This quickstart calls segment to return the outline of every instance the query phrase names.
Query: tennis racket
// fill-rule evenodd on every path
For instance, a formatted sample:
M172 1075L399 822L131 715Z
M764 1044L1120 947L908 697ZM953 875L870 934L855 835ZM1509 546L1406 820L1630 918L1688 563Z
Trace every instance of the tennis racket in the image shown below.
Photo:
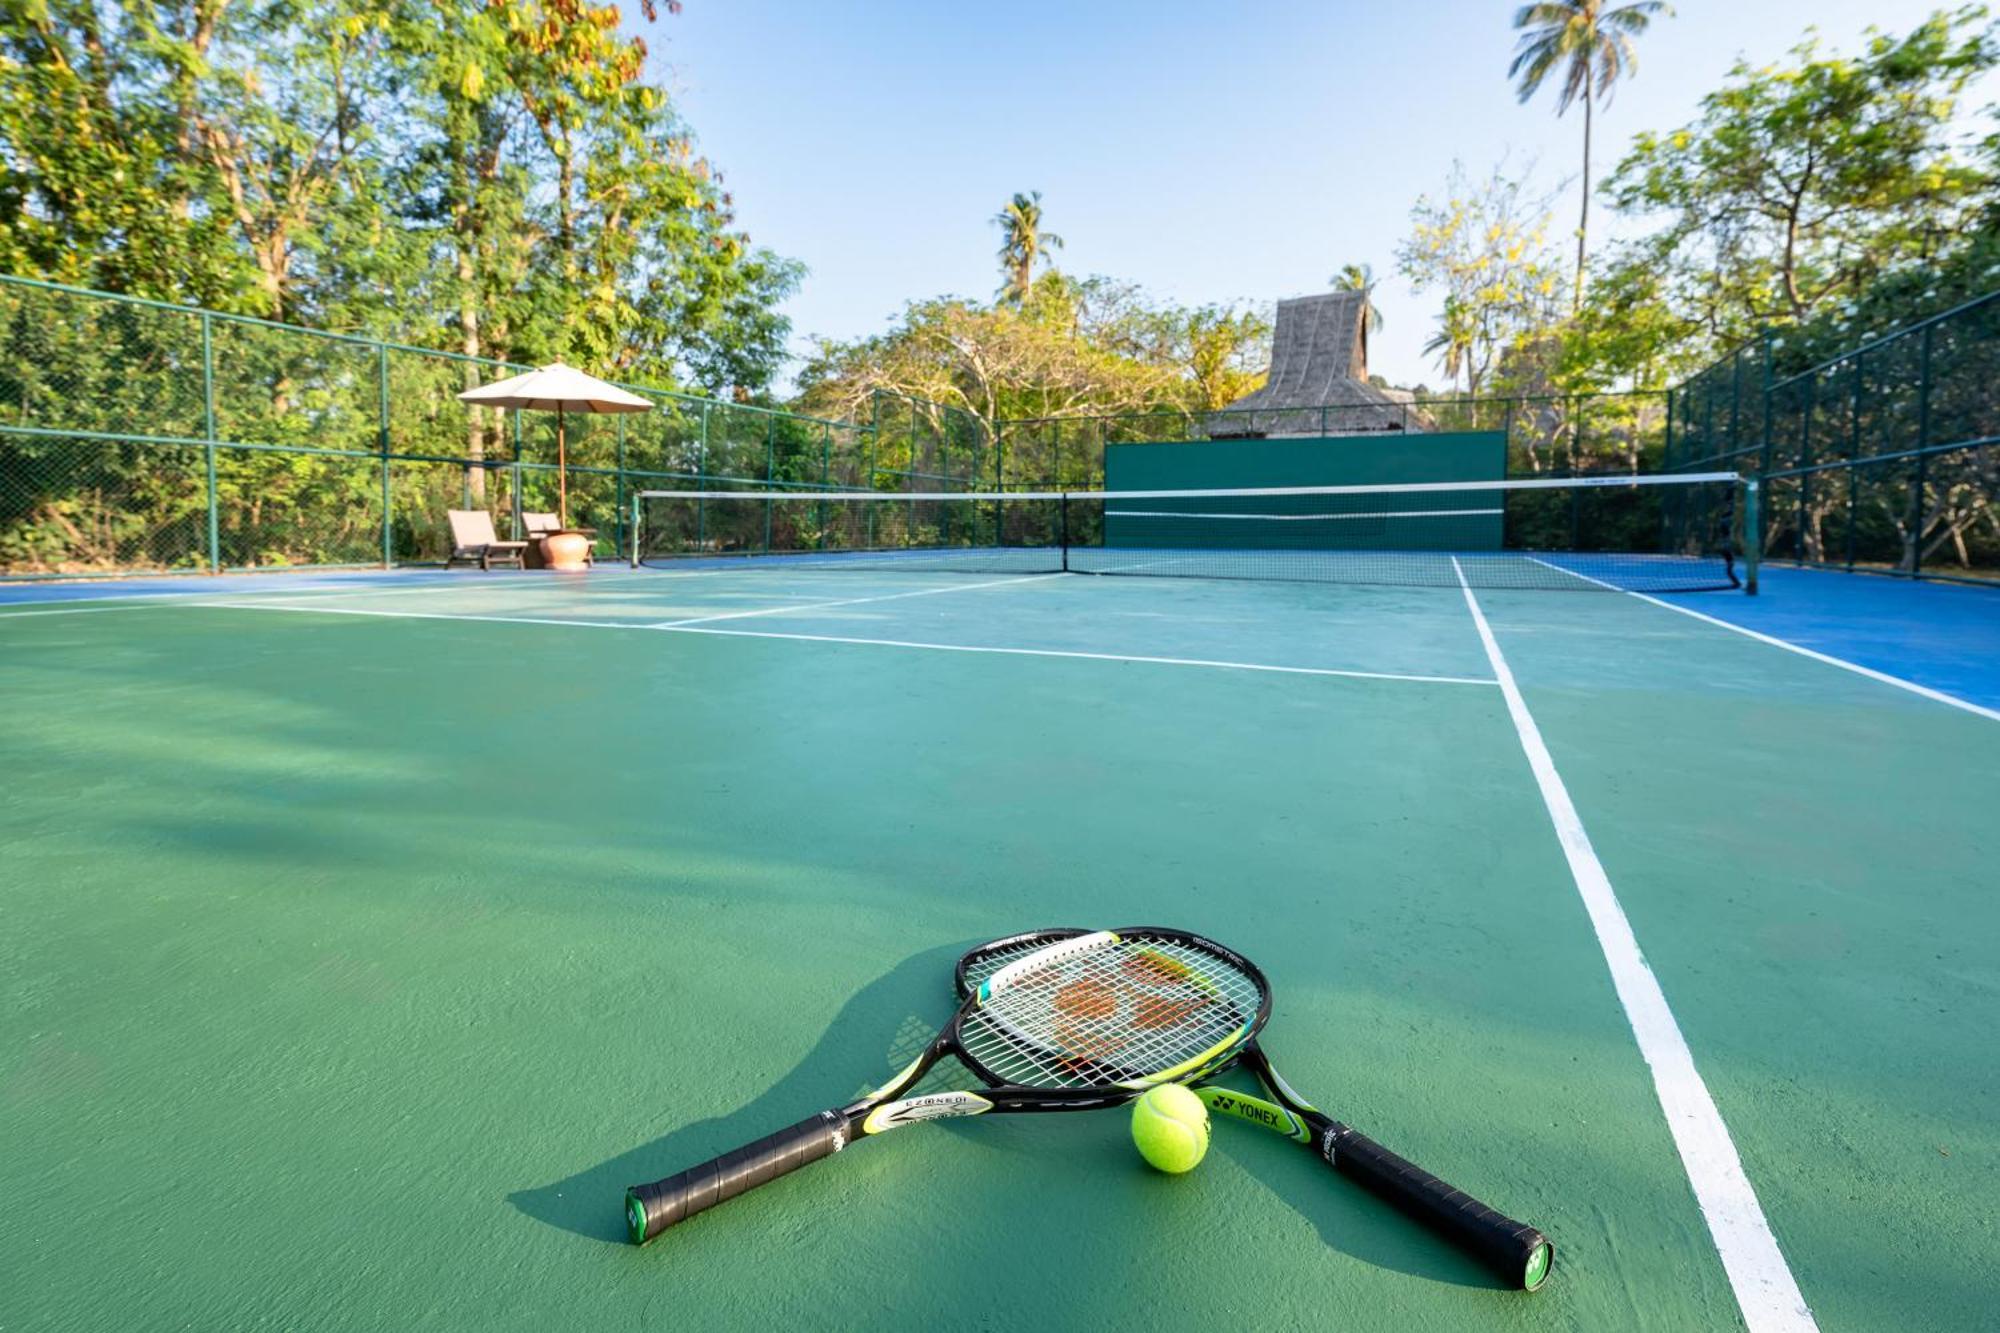
M658 1181L629 1188L625 1199L631 1239L640 1245L688 1218L874 1135L927 1120L996 1112L1044 1112L1094 1109L1126 1103L1156 1084L1194 1079L1234 1059L1269 1016L1268 988L1256 967L1223 946L1185 932L1147 928L1112 932L1063 931L1033 947L1012 948L965 988L959 1010L917 1059L885 1084L850 1104L826 1110L763 1139ZM962 1090L910 1095L913 1088L948 1055L969 1072Z
M1538 1229L1507 1217L1444 1182L1348 1126L1322 1113L1293 1090L1271 1065L1258 1040L1259 1023L1224 1063L1203 1065L1174 1080L1190 1084L1211 1110L1266 1127L1310 1148L1334 1170L1358 1182L1449 1237L1515 1287L1533 1292L1545 1282L1552 1267L1553 1245ZM1078 929L1052 929L1015 935L979 946L960 958L954 977L956 991L963 997L1022 957L1030 957L1070 939L1087 937ZM1208 1082L1235 1064L1253 1074L1268 1096L1262 1097ZM1143 939L1148 931L1118 932ZM1246 961L1241 965L1262 978Z

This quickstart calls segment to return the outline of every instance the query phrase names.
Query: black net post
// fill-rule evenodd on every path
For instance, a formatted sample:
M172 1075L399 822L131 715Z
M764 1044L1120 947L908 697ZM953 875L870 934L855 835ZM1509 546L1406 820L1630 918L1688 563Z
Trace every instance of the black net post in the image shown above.
M1737 544L1742 553L1742 581L1746 595L1758 595L1762 545L1760 534L1762 515L1761 488L1763 480L1759 477L1751 477L1742 484L1738 521L1745 538Z

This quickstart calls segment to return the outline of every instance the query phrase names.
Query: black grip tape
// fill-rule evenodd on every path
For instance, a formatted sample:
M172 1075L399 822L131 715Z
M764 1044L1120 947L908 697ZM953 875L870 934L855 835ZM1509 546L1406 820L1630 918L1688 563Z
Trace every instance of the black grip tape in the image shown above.
M845 1119L838 1111L826 1111L781 1131L654 1183L629 1187L626 1193L628 1223L634 1244L644 1244L666 1228L837 1151L845 1143Z
M1349 1127L1337 1123L1321 1132L1317 1146L1321 1155L1338 1170L1458 1242L1516 1288L1535 1290L1550 1271L1554 1247L1538 1229L1503 1215Z

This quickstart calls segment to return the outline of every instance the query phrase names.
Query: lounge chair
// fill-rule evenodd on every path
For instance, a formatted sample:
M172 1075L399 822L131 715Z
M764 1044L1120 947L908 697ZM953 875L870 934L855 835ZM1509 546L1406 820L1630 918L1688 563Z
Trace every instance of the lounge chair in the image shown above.
M490 513L482 511L449 510L448 517L451 532L452 550L446 561L446 568L460 562L477 562L482 570L490 570L495 563L510 564L517 568L523 568L523 555L529 543L523 541L498 541Z

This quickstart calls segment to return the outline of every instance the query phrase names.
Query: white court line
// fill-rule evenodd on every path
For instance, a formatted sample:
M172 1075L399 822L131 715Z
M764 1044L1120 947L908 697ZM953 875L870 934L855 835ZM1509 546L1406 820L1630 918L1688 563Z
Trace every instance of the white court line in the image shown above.
M1593 846L1472 589L1460 569L1462 592L1587 912L1625 1014L1652 1075L1658 1101L1746 1323L1754 1333L1770 1330L1817 1330L1816 1322L1784 1259L1715 1102L1695 1066L1692 1054Z
M270 601L239 602L203 599L182 604L186 610L219 609L417 620L518 624L607 629L642 630L646 628L643 622L602 621L548 617L532 617L463 613L390 611L384 609L287 604Z
M420 620L516 624L833 643L950 652L1091 660L1271 673L1438 684L1493 686L1491 679L1287 666L1244 662L1014 647L988 646L699 627L663 627L645 623L492 615L393 611L369 608L287 605L270 602L228 602L206 599L184 604L185 609L215 609Z
M64 615L82 613L156 610L161 608L150 604L140 605L98 606L88 605L72 605L48 609L17 611L0 609L0 619L25 618L35 616ZM30 602L25 605L40 605Z
M834 643L951 652L1028 656L1166 665L1233 670L1439 684L1493 686L1496 682L1490 679L1424 675L1326 668L1299 667L1232 661L1015 647L968 645L858 637L692 627L683 629L670 628L665 632Z
M1637 599L1696 619L1755 640L1917 695L1995 721L2000 721L2000 710L1985 707L1932 688L1766 634L1651 595L1618 588L1613 584L1578 574L1582 578L1609 590L1622 592Z
M896 593L736 611L670 621L654 622L644 625L649 629L673 629L719 621L817 610L996 587L1066 577L1060 572L967 583L959 583Z
M347 583L316 581L326 576L258 574L221 576L220 581L206 575L189 576L188 586L166 590L115 592L76 598L28 598L0 604L0 608L15 606L71 605L86 602L161 601L250 598L268 598L287 601L344 596L383 596L418 594L446 588L489 587L511 589L540 584L561 590L575 587L558 574L530 571L503 573L425 569L393 576L394 587L374 574L376 581ZM660 577L658 570L634 570L621 567L592 569L586 577L598 581L639 582ZM239 578L296 577L302 581L288 587L229 586ZM742 574L740 569L673 570L673 576L682 578ZM820 573L820 568L803 572Z

